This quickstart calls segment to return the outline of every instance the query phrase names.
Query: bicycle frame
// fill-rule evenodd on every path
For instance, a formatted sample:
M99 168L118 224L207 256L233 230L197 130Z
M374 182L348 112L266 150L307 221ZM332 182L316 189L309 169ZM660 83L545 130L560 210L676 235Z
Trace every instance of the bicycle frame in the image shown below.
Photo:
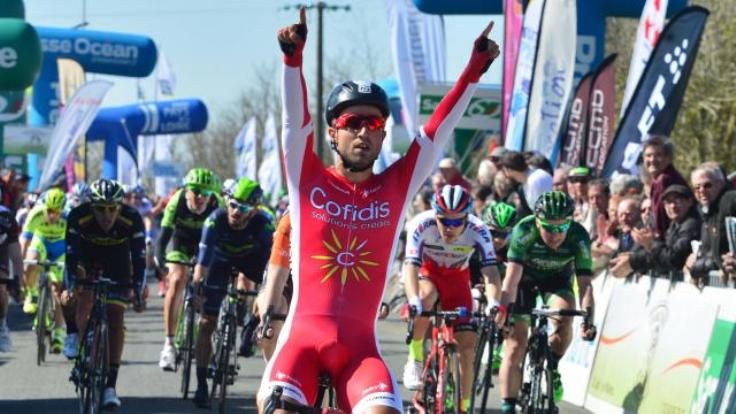
M53 291L48 274L51 269L64 265L56 262L33 260L24 260L24 265L31 265L41 267L37 284L39 293L38 306L36 314L36 326L35 328L37 340L37 365L41 365L45 360L47 348L46 343L48 339L50 344L48 320L51 319L50 325L55 324L55 316L56 302L54 299Z

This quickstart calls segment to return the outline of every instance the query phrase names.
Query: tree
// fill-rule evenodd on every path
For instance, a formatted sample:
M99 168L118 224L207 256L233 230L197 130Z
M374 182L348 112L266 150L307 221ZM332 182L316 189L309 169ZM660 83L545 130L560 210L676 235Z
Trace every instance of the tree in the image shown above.
M736 169L736 98L736 82L733 75L736 70L736 28L733 23L736 19L736 10L731 3L718 0L697 0L692 3L708 8L711 13L708 19L683 103L671 137L675 145L675 164L683 173L687 173L704 161L718 161L729 171ZM622 64L628 65L628 59L631 55L638 22L636 19L610 18L608 22L608 31L606 41L607 53L620 53ZM620 103L625 87L627 70L618 70L616 84Z

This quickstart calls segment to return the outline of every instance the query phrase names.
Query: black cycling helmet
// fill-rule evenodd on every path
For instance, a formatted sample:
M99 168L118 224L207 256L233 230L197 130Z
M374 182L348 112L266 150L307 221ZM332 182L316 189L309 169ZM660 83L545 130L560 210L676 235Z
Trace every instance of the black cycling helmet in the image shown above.
M90 198L93 203L117 203L122 202L124 195L124 190L122 185L118 181L101 178L93 182L90 187Z
M328 125L332 125L333 120L339 116L342 110L349 106L358 105L369 105L374 106L379 109L384 118L388 118L390 113L387 94L380 86L374 83L366 81L347 81L338 85L333 89L328 98L325 113L325 117Z
M565 193L560 191L549 191L542 194L536 201L534 210L536 218L547 220L567 219L572 217L575 207L574 201Z

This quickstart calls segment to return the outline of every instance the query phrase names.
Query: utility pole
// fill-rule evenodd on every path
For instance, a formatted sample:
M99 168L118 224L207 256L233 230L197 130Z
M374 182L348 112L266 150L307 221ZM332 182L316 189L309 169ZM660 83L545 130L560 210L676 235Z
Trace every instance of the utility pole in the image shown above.
M303 4L299 3L291 5L284 6L282 10L288 10L293 8L298 10L303 7L308 10L317 10L317 63L316 67L317 75L317 84L316 113L313 119L316 120L315 125L315 142L319 158L324 160L324 120L323 87L323 14L324 10L333 11L343 10L347 12L351 10L350 5L329 5L323 1L319 1L309 4Z

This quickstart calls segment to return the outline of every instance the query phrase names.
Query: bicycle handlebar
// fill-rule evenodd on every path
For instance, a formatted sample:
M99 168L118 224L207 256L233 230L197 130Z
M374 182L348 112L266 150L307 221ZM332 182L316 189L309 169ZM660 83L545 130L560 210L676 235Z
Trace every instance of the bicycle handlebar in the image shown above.
M468 312L467 308L463 307L459 307L453 311L424 311L419 314L416 313L416 309L412 306L409 307L409 317L407 325L407 334L405 342L408 346L413 338L415 316L428 317L437 316L447 321L451 321L455 319L464 318L469 316L473 316L473 312Z
M137 284L129 282L120 282L107 278L99 277L94 280L90 281L82 280L76 280L75 284L84 288L93 288L101 286L108 286L133 289L137 287Z
M273 313L273 306L269 306L269 307L263 317L263 320L258 334L261 338L268 339L272 339L273 335L273 331L271 325L271 320L286 320L286 314L279 314Z
M550 317L551 316L566 316L573 317L578 316L587 317L589 312L573 309L550 309L542 308L540 309L533 309L531 314L538 316Z
M23 264L26 265L38 266L46 268L55 267L61 267L65 264L59 262L44 260L37 260L25 259L27 260L23 260Z

